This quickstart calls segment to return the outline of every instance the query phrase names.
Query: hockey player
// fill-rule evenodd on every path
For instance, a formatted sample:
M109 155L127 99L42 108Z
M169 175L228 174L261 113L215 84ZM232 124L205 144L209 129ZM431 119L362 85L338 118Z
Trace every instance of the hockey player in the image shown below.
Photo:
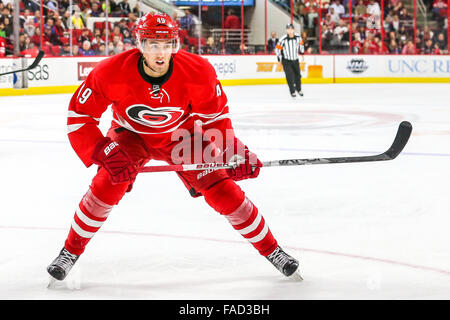
M190 139L183 141L195 141L196 123L200 123L202 133L212 129L221 133L213 139L202 141L201 150L213 146L215 157L220 156L225 161L239 160L240 164L231 169L222 169L198 175L198 171L178 172L179 177L186 186L193 197L202 196L211 207L226 218L228 222L284 275L301 279L298 270L298 261L283 251L272 234L259 210L245 195L235 181L258 177L261 163L234 135L228 112L227 98L211 64L202 57L182 51L178 52L179 44L178 30L169 15L148 13L139 20L136 29L137 49L133 49L104 60L95 67L70 100L68 116L68 136L73 149L87 167L96 164L99 168L87 192L82 198L77 208L64 246L54 261L48 266L47 271L54 279L63 280L84 251L87 244L106 220L111 210L132 187L140 168L152 159L165 161L171 165L180 160L174 151L180 143L172 138L179 132L188 133ZM100 118L110 104L114 118L105 138L98 127ZM223 148L225 140L234 142L232 147ZM183 161L193 160L183 154Z

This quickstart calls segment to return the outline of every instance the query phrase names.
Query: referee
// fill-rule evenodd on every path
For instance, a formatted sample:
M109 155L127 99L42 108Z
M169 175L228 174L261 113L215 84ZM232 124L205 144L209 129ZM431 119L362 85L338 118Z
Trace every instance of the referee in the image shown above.
M293 24L288 24L286 27L287 34L280 38L279 42L276 46L276 52L278 63L282 63L283 67L290 92L292 97L296 97L296 90L300 96L304 96L301 90L301 77L298 54L299 50L302 55L302 60L303 60L304 48L303 41L300 35L295 33L295 30Z

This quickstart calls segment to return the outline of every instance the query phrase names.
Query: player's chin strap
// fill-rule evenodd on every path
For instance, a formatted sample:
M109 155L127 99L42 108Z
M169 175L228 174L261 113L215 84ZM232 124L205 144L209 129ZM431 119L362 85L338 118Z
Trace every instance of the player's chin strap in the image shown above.
M262 162L262 167L283 166L293 166L306 165L323 164L344 163L365 162L394 160L401 152L407 143L412 131L412 125L407 121L403 121L399 126L398 130L393 143L389 149L381 154L366 156L344 157L322 158L275 160ZM237 162L221 163L184 164L174 165L152 166L147 166L140 169L140 172L156 172L179 171L187 171L211 169L227 169L234 168L242 163L238 160Z

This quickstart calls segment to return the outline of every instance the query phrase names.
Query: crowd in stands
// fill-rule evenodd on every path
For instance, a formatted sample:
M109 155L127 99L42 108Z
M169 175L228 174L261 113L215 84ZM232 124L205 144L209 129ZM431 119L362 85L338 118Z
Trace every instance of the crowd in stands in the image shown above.
M418 25L414 33L414 21L409 6L412 0L341 0L293 0L293 14L302 21L303 27L302 37L304 41L306 53L317 53L312 49L317 47L317 34L311 38L310 30L321 30L321 52L332 52L333 48L346 48L356 54L439 54L448 53L448 41L447 0L423 0L437 25ZM41 48L48 56L93 56L112 55L136 47L135 41L132 35L136 21L141 14L138 5L131 6L127 0L109 0L109 8L106 8L106 0L73 0L74 7L69 9L69 0L44 0L44 10L43 27L41 31L41 14L39 2L24 0L20 2L19 55L35 56ZM224 37L215 38L211 35L206 35L199 40L195 34L196 26L194 16L187 7L180 18L174 10L173 18L179 26L182 49L202 54L220 54L249 53L248 46L240 43L227 43ZM14 53L13 0L0 0L0 57ZM227 8L224 24L225 30L234 30L242 28L240 17L233 8ZM116 18L107 29L104 22L95 22L88 25L88 18L105 17L106 9L109 17ZM268 42L267 52L273 52L278 36L273 32ZM280 4L290 9L291 0L275 0ZM384 13L381 5L380 1L384 1ZM353 9L350 16L350 3Z

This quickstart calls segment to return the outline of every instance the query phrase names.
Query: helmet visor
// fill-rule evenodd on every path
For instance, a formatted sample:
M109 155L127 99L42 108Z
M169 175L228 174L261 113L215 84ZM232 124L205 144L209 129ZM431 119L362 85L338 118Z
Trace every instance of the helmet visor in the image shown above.
M142 39L139 43L139 47L141 52L149 54L169 54L176 53L179 49L179 40L177 39L164 40L160 39Z

